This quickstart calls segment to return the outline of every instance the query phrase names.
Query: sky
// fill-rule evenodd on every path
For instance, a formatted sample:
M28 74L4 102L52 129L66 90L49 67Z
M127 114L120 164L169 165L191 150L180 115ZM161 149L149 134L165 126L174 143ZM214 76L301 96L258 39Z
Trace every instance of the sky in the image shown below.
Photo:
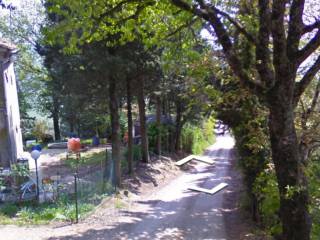
M22 1L18 0L4 0L2 1L6 4L11 4L15 7L20 7L20 2Z

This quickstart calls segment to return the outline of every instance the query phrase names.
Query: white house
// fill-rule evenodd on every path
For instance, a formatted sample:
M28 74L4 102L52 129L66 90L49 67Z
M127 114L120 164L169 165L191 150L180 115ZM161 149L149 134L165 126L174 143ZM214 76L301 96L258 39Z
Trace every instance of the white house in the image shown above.
M16 163L17 159L23 156L23 146L22 135L20 125L20 118L18 98L16 82L13 63L14 57L18 50L14 45L0 38L0 166L5 168L10 167L12 163Z

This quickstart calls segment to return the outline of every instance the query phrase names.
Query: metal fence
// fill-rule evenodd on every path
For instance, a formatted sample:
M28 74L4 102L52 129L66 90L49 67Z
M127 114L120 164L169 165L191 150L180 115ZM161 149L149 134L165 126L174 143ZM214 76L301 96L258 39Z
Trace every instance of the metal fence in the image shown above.
M75 166L72 173L68 172L62 174L58 172L52 179L54 180L48 184L42 184L43 195L45 198L49 196L45 201L50 201L50 195L52 196L52 201L63 202L70 205L72 210L74 210L74 218L71 219L76 221L96 206L106 197L114 193L116 189L113 179L113 166L111 158L107 163L100 164L92 166ZM63 164L60 168L64 168Z
M67 220L77 221L101 202L106 197L114 193L116 191L113 179L113 165L111 159L101 158L102 153L99 160L89 164L84 161L81 157L76 159L72 158L66 161L59 161L59 163L45 167L41 166L39 169L41 173L39 181L39 193L37 196L37 184L35 180L35 172L30 172L18 177L14 174L7 171L4 176L0 180L5 190L0 190L0 202L17 202L22 205L26 202L35 201L39 200L40 204L48 205L50 207L60 207L64 211L58 217ZM105 156L108 157L109 153Z

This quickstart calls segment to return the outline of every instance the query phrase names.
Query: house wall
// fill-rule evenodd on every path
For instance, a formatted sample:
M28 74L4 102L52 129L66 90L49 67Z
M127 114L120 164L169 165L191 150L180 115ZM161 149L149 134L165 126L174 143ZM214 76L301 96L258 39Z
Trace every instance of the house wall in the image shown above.
M10 164L16 162L17 158L22 157L23 155L23 148L22 135L20 125L20 116L18 98L16 82L14 71L13 63L10 58L6 59L0 59L0 63L1 67L0 72L0 122L0 164L4 167L10 167Z
M7 114L6 102L5 85L3 73L2 65L0 62L0 166L5 168L10 167L10 161L12 157L11 150L9 135L8 127Z

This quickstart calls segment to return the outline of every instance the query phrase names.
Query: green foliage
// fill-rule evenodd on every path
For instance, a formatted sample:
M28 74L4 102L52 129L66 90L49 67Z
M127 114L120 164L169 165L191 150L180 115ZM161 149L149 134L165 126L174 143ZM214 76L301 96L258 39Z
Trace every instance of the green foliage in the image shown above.
M215 120L211 115L211 117L204 121L203 126L203 130L204 137L209 144L211 144L213 143L215 139L215 135L213 129L214 131L215 125Z
M45 17L43 4L37 0L19 0L19 5L21 5L12 11L7 11L1 10L0 19L0 29L1 37L10 41L16 45L19 51L15 60L15 69L16 77L19 87L18 97L19 95L19 108L22 120L22 130L23 134L30 133L32 120L28 115L29 111L33 109L37 102L40 90L42 87L41 80L47 79L46 71L43 66L41 58L35 49L40 36L40 28L44 21Z
M260 205L260 211L263 225L271 235L279 235L281 232L281 227L279 215L280 200L277 181L274 170L273 165L270 164L268 169L260 173L260 174L256 179L253 186L253 193L255 193L259 201Z
M202 129L199 127L194 127L193 130L192 150L192 153L195 154L202 154L202 153L207 146L209 146L209 144L206 140L204 134L203 129Z
M261 218L263 227L267 230L267 232L273 235L279 235L281 232L281 226L279 216L279 199L280 201L277 182L273 165L269 164L267 169L260 173L253 185L253 191L259 199L259 207L261 214ZM311 240L318 240L320 236L320 167L320 163L318 153L317 153L310 159L310 163L307 168L307 172L309 179L310 204L309 209L312 219L313 224L312 227ZM288 187L286 197L292 196L298 190Z
M127 117L125 112L120 112L119 116L120 132L121 136L123 137L125 133L127 130Z
M5 204L0 207L0 224L17 224L21 225L38 224L43 224L48 223L51 221L71 221L75 220L75 204L73 200L63 195L57 202L53 203L46 203L38 205L31 202L17 205L15 204ZM93 210L94 206L92 204L84 203L79 203L79 212L81 216Z
M6 203L4 204L0 207L0 209L1 215L5 215L9 217L14 217L17 213L19 209L18 206L14 205L15 204Z
M215 121L213 117L211 117L203 121L202 126L197 126L189 124L187 124L183 127L182 132L181 141L182 145L182 149L186 152L196 154L202 154L205 149L211 144L213 143L215 139L214 134L214 127Z
M317 152L317 155L312 158L307 170L309 178L309 189L311 201L310 210L311 215L313 224L312 226L312 230L311 239L314 240L318 240L320 237L320 162L319 160L320 158Z
M166 146L165 147L166 139L170 131L173 126L169 125L161 124L159 129L156 123L149 123L147 127L148 141L149 147L149 151L154 152L155 152L156 148L156 142L158 134L160 134L161 138L161 143L163 151L164 150Z
M47 124L46 121L42 120L37 120L39 121L36 121L34 126L32 130L32 134L37 138L37 141L41 141L41 142L45 141L46 133L47 135L48 129L49 129Z
M88 145L92 145L92 139L80 139L81 144Z
M16 188L26 181L29 174L29 169L27 165L17 164L12 164L11 167L11 171L9 175L7 176L1 176L0 179L0 190L7 187L12 188Z
M279 216L279 195L275 173L273 165L269 165L269 168L267 169L259 175L254 184L253 190L259 199L262 222L263 225L268 232L273 235L277 235L281 232L281 228ZM320 163L319 158L316 154L311 160L310 164L307 169L309 180L309 190L311 198L309 209L312 219L313 224L312 227L311 240L318 240L320 236L320 168ZM287 187L287 197L289 197L297 190Z
M11 165L11 169L12 173L11 171L12 176L25 177L29 175L29 169L27 165L17 164L13 164Z
M192 125L188 124L187 124L183 127L181 137L181 142L183 151L187 152L188 153L192 153L192 148L194 140L193 132L194 128Z
M76 0L50 0L49 13L56 13L63 17L60 24L50 28L45 29L45 34L47 37L47 42L51 44L55 42L66 46L64 50L68 53L73 53L78 51L77 46L80 44L90 43L103 40L110 46L131 42L137 39L143 39L145 45L150 47L156 45L163 44L164 40L170 39L170 33L180 32L180 37L185 39L182 47L185 49L190 49L190 45L193 45L196 41L190 36L194 33L190 27L201 29L201 21L195 21L189 12L180 11L167 0L161 1L123 1L117 0L105 2L98 0L91 1L87 0L80 2ZM75 29L82 29L82 35L76 33ZM67 40L64 36L67 31L70 36ZM182 28L187 21L189 28ZM70 16L69 11L73 12Z
M135 162L139 162L141 159L141 146L139 145L133 145L133 161ZM124 169L126 169L127 161L128 152L128 148L126 147L125 147L123 152L124 160L122 161L122 165Z

